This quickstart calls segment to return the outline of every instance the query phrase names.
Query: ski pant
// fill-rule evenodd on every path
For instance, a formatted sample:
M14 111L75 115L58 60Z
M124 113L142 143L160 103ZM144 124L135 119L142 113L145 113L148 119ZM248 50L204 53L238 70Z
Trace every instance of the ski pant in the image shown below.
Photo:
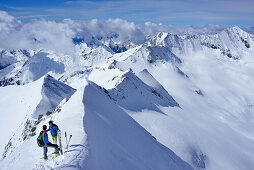
M58 130L56 136L52 136L53 143L56 144L57 144L57 141L59 141L59 146L61 143L61 134L60 130Z
M44 159L47 159L47 153L48 149L46 148L50 147L55 148L55 153L58 154L59 154L59 152L58 145L49 143L50 144L45 144L43 148L44 150Z
M52 136L53 143L56 144L57 144L57 136Z
M57 145L57 141L60 143L58 144L61 152L61 154L63 154L62 151L61 136L61 131L59 130L58 129L57 134L56 136L52 136L53 143Z

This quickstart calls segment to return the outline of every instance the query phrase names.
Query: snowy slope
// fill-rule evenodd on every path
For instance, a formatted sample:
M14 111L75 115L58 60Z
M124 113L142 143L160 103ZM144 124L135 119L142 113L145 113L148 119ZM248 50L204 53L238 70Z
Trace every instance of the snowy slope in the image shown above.
M82 57L86 63L87 67L88 66L96 65L100 63L106 62L108 58L112 57L112 53L113 55L114 53L112 50L105 46L100 46L92 48L93 47L88 47L87 44L83 43L76 45L77 50L79 55L82 56Z
M133 111L133 105L127 112L153 135L163 144L171 148L179 155L195 167L197 168L216 169L248 169L253 166L253 154L246 150L253 148L253 116L251 112L252 108L253 95L252 91L253 83L253 55L252 48L247 48L239 37L253 37L250 35L234 27L226 30L217 35L206 35L206 37L212 37L210 41L220 35L221 42L218 43L224 48L228 48L232 51L237 51L241 54L240 61L235 61L224 55L220 49L210 48L201 44L201 40L191 45L193 46L187 48L187 43L181 46L176 43L168 43L167 48L175 52L183 62L179 64L159 62L150 63L146 59L146 53L135 54L140 48L131 49L121 54L117 54L111 65L112 68L125 69L132 68L137 75L143 69L147 69L155 78L178 102L182 109L159 108L167 116L171 117L166 118L151 109L151 105L145 107L149 110ZM182 55L175 50L171 46L181 47L183 49L188 49ZM137 104L142 106L142 100L134 100ZM224 32L227 32L227 38L223 38ZM100 85L107 87L106 81ZM253 43L251 38L250 38L249 44ZM132 89L126 94L131 94ZM117 102L121 103L121 98ZM245 143L240 146L239 143ZM107 75L107 70L104 74ZM230 153L225 155L225 152ZM233 36L235 38L228 38Z
M84 123L87 136L88 155L84 163L84 169L98 170L109 169L162 169L180 169L178 170L192 169L188 164L183 161L170 150L159 143L144 129L125 113L120 107L113 103L99 87L93 83L89 83L85 90L84 96L85 112Z
M5 157L24 141L30 137L35 135L35 131L40 120L39 116L45 116L47 112L53 112L57 107L64 99L68 101L75 91L76 90L56 80L48 75L34 83L24 86L12 87L10 86L2 89L6 89L3 93L3 95L6 90L12 97L6 98L2 100L2 104L4 109L5 116L4 117L4 123L2 123L2 127L13 127L7 129L1 143L7 146L1 145L1 149L4 157ZM15 107L9 107L5 104L11 102L16 102L12 105ZM15 116L15 120L10 117L14 117L13 114L19 116ZM25 92L29 90L31 92L26 94ZM8 92L8 88L10 89ZM40 94L37 93L40 92Z
M109 97L113 100L119 105L127 110L140 111L144 109L147 109L159 111L158 106L157 108L158 105L167 107L168 106L174 107L175 106L179 106L173 98L162 88L154 88L146 84L142 81L130 70L122 76L120 81L116 83L116 87L107 91L106 91ZM156 83L153 79L150 83ZM144 73L143 71L143 75L146 74L148 75L150 73Z
M50 169L62 166L67 167L71 166L72 164L77 165L79 160L75 158L79 157L77 156L83 157L81 156L87 152L83 152L84 146L80 144L86 139L86 135L83 129L83 123L84 109L82 100L84 88L79 84L85 85L85 81L79 82L72 85L78 89L68 101L63 100L53 113L46 117L46 115L39 119L34 119L30 116L27 116L27 120L29 121L29 126L20 126L14 135L11 140L12 144L15 148L10 148L11 152L8 152L5 158L1 162L1 169ZM39 159L43 156L43 149L37 146L36 140L37 136L41 130L43 124L48 124L48 120L54 120L59 126L61 130L62 134L62 144L65 145L64 133L66 130L68 135L73 134L72 142L73 146L71 146L69 152L66 152L65 155L56 159L47 161L46 164L43 159ZM21 138L24 133L19 133L23 131L27 134L31 133L30 128L35 127L36 135L31 135L25 139ZM44 79L40 79L40 80L33 83L35 90L33 93L37 92L40 93L42 86L37 84ZM25 98L27 102L31 102L29 97ZM39 100L36 100L35 106L39 104ZM8 119L11 123L16 121L12 119ZM53 153L53 149L49 149L49 153ZM22 88L29 88L27 84ZM15 89L14 85L9 88ZM55 92L57 92L58 88L55 88Z
M34 110L33 118L38 118L39 115L44 115L48 112L53 112L63 99L67 99L65 100L68 101L70 97L74 94L75 91L76 90L56 80L52 77L49 75L48 75L44 78L44 82L42 86L41 93L42 98L40 102L37 106L35 112Z
M43 81L43 79L40 80L32 83L25 86L14 86L16 87L9 86L1 88L0 87L1 101L0 99L1 107L1 129L5 129L2 133L1 141L0 144L0 148L2 154L5 146L8 142L12 136L18 129L21 124L25 119L27 115L31 115L36 108L37 105L41 99L41 94L39 88L42 87ZM12 128L7 128L7 127L11 127Z
M14 64L15 63L23 60L27 60L30 56L30 52L31 52L33 51L28 52L30 51L24 50L6 50L2 49L0 53L0 70L1 70L9 66Z
M30 169L34 168L39 169L48 169L52 168L57 169L116 169L120 168L131 169L147 169L148 167L152 169L193 169L189 165L167 148L159 143L144 129L130 117L118 106L109 99L103 89L93 83L89 82L88 86L84 81L79 84L73 84L78 89L68 102L60 104L59 108L49 116L43 116L39 122L34 124L39 128L35 129L38 134L42 125L52 119L55 120L61 129L63 136L63 131L71 132L73 136L72 143L69 150L64 155L45 163L40 157L42 156L42 149L38 147L35 141L37 136L32 136L22 142L1 161L2 169L10 169L25 168ZM98 107L97 102L101 104L102 107ZM15 134L14 139L18 140ZM16 142L15 140L10 142Z
M242 30L238 27L231 27L233 28L228 28L224 30L219 33L212 35L202 34L204 35L183 35L181 36L163 32L158 34L149 40L146 44L149 46L159 46L166 47L170 50L177 55L187 55L192 52L196 52L203 51L209 49L213 49L213 51L220 51L224 55L230 57L228 58L233 58L238 59L242 57L242 55L251 52L253 53L253 49L254 39L253 35L247 33Z
M52 72L56 74L60 74L64 72L65 66L61 63L56 61L49 56L50 54L46 52L40 51L36 52L33 56L28 58L27 56L21 56L21 60L14 65L13 66L11 65L13 68L6 73L5 69L9 69L7 68L0 70L1 79L0 80L0 85L3 86L16 84L20 85L21 84L26 84L33 81L37 80L46 74L50 72Z
M215 34L179 35L162 32L154 36L141 45L135 45L131 43L103 41L93 44L87 44L83 42L75 44L74 52L69 54L62 54L51 49L9 50L2 50L0 57L0 86L6 87L0 87L1 129L5 129L0 140L0 150L3 158L0 162L1 169L103 169L107 170L126 169L199 169L216 170L220 169L241 170L248 170L254 167L254 118L253 114L254 96L253 88L254 84L254 36L245 32L238 27L232 27ZM69 151L65 150L64 155L48 161L41 160L42 150L36 143L36 138L40 131L43 124L47 124L49 120L54 120L60 127L62 134L62 143L65 143L64 132L73 135Z

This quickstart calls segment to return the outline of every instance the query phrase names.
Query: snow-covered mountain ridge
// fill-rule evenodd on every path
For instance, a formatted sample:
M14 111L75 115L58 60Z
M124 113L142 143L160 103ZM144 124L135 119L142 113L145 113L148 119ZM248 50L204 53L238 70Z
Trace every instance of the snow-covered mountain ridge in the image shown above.
M161 46L166 47L171 50L175 53L180 54L186 54L190 50L198 51L204 49L204 47L215 49L219 49L223 55L230 57L228 58L240 59L242 52L246 51L246 48L253 52L253 45L254 39L253 35L247 33L242 30L238 27L233 27L224 30L217 34L211 35L207 35L203 34L203 35L180 36L172 34L166 33L160 33L148 41L147 44L149 46Z
M214 34L201 34L183 35L161 32L151 37L143 43L135 43L128 40L115 46L115 42L97 40L90 44L80 41L73 46L73 53L68 54L46 48L14 50L1 49L0 56L0 103L2 122L1 129L11 126L8 130L4 131L0 143L0 149L2 156L0 166L4 169L87 169L95 170L134 169L144 170L149 169L160 170L169 169L198 169L216 170L220 169L243 170L250 170L254 165L254 117L253 112L254 94L253 90L254 80L254 35L249 34L238 27L231 27ZM48 120L54 120L59 126L62 132L62 143L65 143L64 132L73 135L69 151L65 150L65 154L52 160L47 161L41 160L43 150L36 145L36 138L40 131L43 124L47 124Z

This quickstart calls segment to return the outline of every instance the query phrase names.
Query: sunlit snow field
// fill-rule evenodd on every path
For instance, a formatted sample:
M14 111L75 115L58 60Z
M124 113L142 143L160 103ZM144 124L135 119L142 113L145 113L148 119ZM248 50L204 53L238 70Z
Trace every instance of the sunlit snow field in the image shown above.
M85 29L81 31L82 26L93 23L80 23L70 20L66 20L60 23L41 20L30 24L22 24L16 19L4 13L2 28L12 28L10 32L1 31L0 35L10 35L6 43L13 43L15 39L14 35L19 35L24 44L8 47L1 43L0 68L0 104L1 124L0 152L2 156L0 162L0 169L45 169L130 170L145 170L149 169L158 170L170 169L183 170L187 169L228 170L250 170L254 165L254 64L254 36L237 27L203 33L197 29L190 36L175 31L170 33L162 32L147 37L144 32L140 37L135 38L137 32L126 31L127 35L119 33L119 37L109 37L89 39L85 33L94 31ZM37 146L36 138L41 130L43 124L48 124L48 120L53 120L61 129L64 155L44 161L40 159L43 155L43 149ZM72 137L68 151L66 148L66 143L65 132ZM74 44L72 37L82 36L83 41ZM37 32L42 30L38 25L45 29L42 35ZM31 29L29 36L22 35ZM106 30L102 36L108 35ZM93 21L95 26L99 21Z

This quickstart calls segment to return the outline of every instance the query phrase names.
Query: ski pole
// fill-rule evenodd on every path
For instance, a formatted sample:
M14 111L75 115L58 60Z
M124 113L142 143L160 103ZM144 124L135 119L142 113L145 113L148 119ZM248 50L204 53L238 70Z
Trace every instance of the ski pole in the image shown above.
M66 144L66 148L67 146L67 134L65 130L65 132Z
M68 151L68 147L72 136L71 134L68 142L67 145L67 149Z

